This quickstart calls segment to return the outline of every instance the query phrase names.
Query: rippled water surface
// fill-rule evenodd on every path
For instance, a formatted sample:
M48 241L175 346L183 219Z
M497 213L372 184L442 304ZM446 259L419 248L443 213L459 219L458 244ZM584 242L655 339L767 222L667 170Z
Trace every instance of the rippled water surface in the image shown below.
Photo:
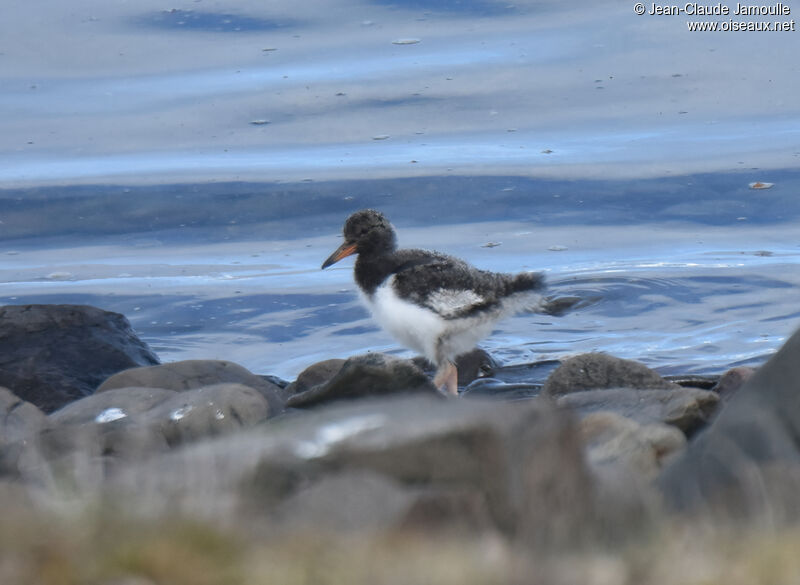
M341 224L349 213L364 206L382 209L393 221L405 246L440 249L491 270L546 270L552 295L584 298L582 306L565 316L521 315L503 322L483 346L507 363L556 359L590 349L642 360L664 372L714 373L733 365L762 363L800 323L798 256L800 252L800 77L797 70L798 33L689 33L684 17L637 16L627 3L450 1L198 2L46 2L11 7L0 23L0 303L88 303L123 313L163 360L214 357L238 362L255 371L291 378L313 361L368 351L406 352L376 327L358 301L348 259L323 272L318 266L339 243ZM754 182L774 184L768 189L751 189Z

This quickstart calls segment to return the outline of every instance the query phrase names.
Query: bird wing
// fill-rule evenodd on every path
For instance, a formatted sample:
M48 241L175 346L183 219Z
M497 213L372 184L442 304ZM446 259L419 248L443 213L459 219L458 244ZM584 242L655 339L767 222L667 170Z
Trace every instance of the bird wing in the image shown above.
M400 295L411 300L419 305L430 309L446 319L452 319L470 314L477 310L496 304L496 300L485 294L475 284L475 269L459 259L437 253L419 250L403 250L405 254L395 269L393 285Z

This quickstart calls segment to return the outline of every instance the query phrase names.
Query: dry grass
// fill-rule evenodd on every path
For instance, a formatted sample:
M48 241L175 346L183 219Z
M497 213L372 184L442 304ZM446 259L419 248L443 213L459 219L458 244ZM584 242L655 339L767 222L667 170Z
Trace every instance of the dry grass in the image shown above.
M665 526L645 540L617 550L552 551L545 555L519 549L498 536L469 537L437 534L406 534L350 536L314 534L270 535L268 530L233 532L186 518L163 518L156 521L133 520L131 514L108 508L91 510L69 515L45 512L28 504L23 494L0 490L3 517L0 526L0 585L403 585L416 584L469 585L501 584L552 585L787 585L800 583L800 527L776 531L712 529L677 525Z

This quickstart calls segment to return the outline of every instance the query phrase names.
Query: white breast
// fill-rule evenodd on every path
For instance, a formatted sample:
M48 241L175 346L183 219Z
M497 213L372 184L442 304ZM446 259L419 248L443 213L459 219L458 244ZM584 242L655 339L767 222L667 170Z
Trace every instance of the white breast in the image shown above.
M452 361L458 356L474 348L477 342L491 333L493 323L498 317L497 313L458 319L445 319L433 311L400 298L393 288L393 277L389 277L376 291L371 297L363 295L364 301L381 327L387 331L405 346L418 352L434 363L439 364L444 359ZM462 304L468 299L458 299L462 303L454 303L455 299L451 298L444 299L444 294L440 304L455 312L454 304ZM470 292L464 294L478 296Z
M396 293L392 285L394 280L393 275L379 286L375 293L370 297L363 295L364 301L378 324L404 345L420 353L430 360L436 362L436 341L445 329L446 321L432 311L400 298Z

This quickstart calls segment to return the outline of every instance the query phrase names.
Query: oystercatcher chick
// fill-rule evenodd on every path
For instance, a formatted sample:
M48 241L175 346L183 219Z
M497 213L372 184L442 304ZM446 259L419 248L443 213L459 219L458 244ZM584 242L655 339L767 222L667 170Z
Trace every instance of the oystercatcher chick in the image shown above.
M423 355L437 366L434 385L452 395L457 395L457 371L454 362L456 357L473 349L478 341L490 334L497 320L523 310L535 310L541 301L539 293L545 287L543 274L530 272L513 275L480 270L457 258L436 252L416 249L398 249L395 230L386 217L376 210L367 209L353 213L346 221L343 228L344 242L322 265L323 269L353 254L357 254L354 275L364 301L379 324L402 343Z

